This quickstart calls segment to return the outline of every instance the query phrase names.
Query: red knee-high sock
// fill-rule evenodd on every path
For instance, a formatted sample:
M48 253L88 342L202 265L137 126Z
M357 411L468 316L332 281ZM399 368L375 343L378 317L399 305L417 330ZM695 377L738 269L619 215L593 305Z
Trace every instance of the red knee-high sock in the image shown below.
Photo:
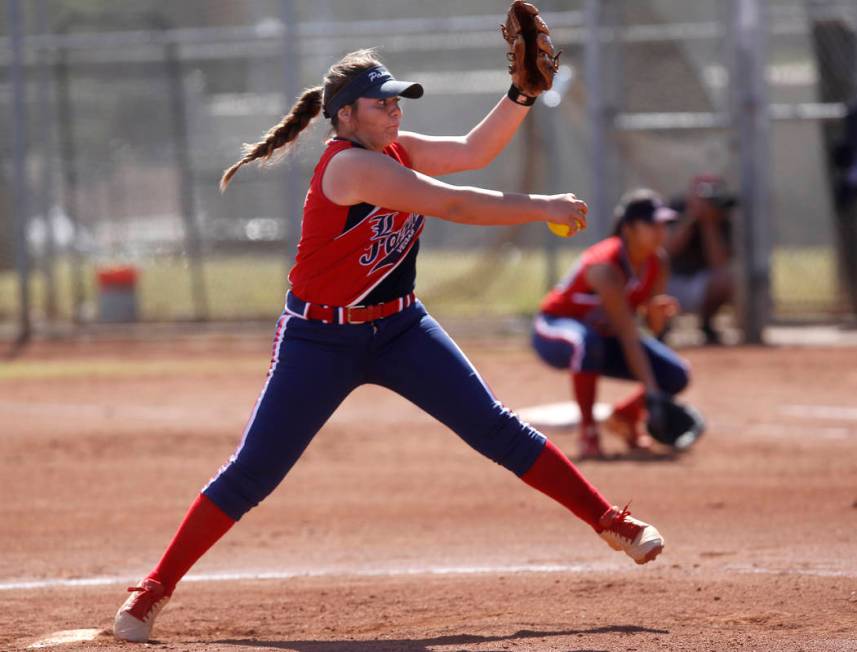
M200 557L231 528L235 521L228 516L205 495L200 494L190 507L172 540L157 565L148 577L158 581L166 588L168 596L172 593L176 585Z
M575 395L581 414L581 424L586 425L594 423L593 410L596 398L598 374L590 372L579 372L572 374L572 383Z
M627 421L631 421L635 422L640 420L645 406L645 388L641 387L625 399L619 402L614 405L614 414L622 418Z
M521 478L524 482L557 501L595 529L599 530L598 522L601 516L612 507L600 492L592 486L574 465L549 439L541 453L532 466Z

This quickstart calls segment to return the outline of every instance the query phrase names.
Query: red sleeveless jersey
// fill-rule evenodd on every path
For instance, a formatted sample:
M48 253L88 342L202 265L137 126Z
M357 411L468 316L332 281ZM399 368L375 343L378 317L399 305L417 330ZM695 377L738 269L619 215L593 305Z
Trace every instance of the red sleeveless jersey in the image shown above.
M424 227L425 217L419 214L402 212L363 203L351 206L338 205L329 200L322 191L322 179L328 163L335 154L358 145L348 140L332 139L328 144L315 168L304 204L301 234L295 264L289 275L292 292L303 301L334 306L369 305L388 301L410 293L414 288L416 255L418 250L418 239ZM395 142L382 151L405 167L411 167L410 159L403 146Z
M661 263L658 255L654 254L646 260L641 268L639 276L633 272L622 239L616 235L601 241L584 251L581 257L566 276L541 302L540 311L544 314L584 319L591 310L601 305L600 297L586 279L587 272L592 266L600 264L612 264L620 270L626 281L625 292L629 307L634 310L651 297L661 270Z

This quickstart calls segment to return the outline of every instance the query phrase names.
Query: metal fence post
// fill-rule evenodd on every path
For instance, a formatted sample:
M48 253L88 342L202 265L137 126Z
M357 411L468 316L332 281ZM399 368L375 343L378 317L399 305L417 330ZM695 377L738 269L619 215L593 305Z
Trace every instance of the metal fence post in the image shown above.
M590 225L596 237L600 240L610 234L613 199L620 195L617 148L613 128L617 109L618 93L621 86L621 72L619 64L619 46L616 27L618 6L614 0L586 0L585 18L584 66L590 135L589 156L592 173L591 197L585 198L590 206Z
M769 115L766 76L767 32L767 4L765 0L732 0L731 32L733 47L731 78L732 94L732 123L736 129L741 189L740 193L741 203L740 218L736 223L735 243L739 267L738 294L738 315L746 343L758 344L763 342L763 330L769 319L771 302L770 295L770 264L771 252L769 195L770 189Z
M589 201L592 227L599 238L606 232L606 225L608 218L608 203L606 145L608 134L602 78L603 74L603 56L601 39L602 13L603 8L600 0L587 0L585 7L585 25L586 39L584 48L586 89L587 93L587 109L589 117L590 136L589 157L591 164L592 178L591 197Z
M301 84L301 62L299 50L297 46L297 16L294 0L282 0L281 5L283 73L283 88L285 112L288 112L300 92ZM303 201L301 193L298 159L294 157L284 166L285 180L285 235L288 254L286 266L290 267L297 250L297 242L299 235Z
M19 290L19 330L16 340L16 348L28 343L32 333L30 310L30 260L28 244L28 184L26 170L27 140L26 101L26 84L24 68L23 32L24 28L19 0L7 0L7 15L10 34L11 56L12 118L13 180L12 186L13 204L13 213L15 217L16 261Z
M560 134L563 128L560 112L560 108L571 85L573 73L570 67L561 65L554 80L552 89L542 95L528 121L537 120L541 128L540 149L544 155L544 165L547 184L546 192L552 194L567 191L567 181L563 169L563 163L560 142ZM560 239L553 235L549 230L545 229L543 233L546 262L545 291L552 289L560 279L562 272L559 268L559 259ZM527 188L527 192L535 191Z
M52 54L44 47L39 54L38 85L38 103L37 112L42 153L40 207L44 221L44 247L42 265L45 287L45 314L48 322L54 322L57 317L56 272L56 240L55 225L52 218L56 190L53 163L53 122L50 71ZM45 0L38 0L36 4L36 20L38 33L43 36L48 35L48 12Z
M189 140L182 66L177 50L178 45L167 36L167 25L156 19L166 38L164 62L168 78L170 97L171 118L177 167L180 207L184 225L187 254L190 260L191 288L195 319L204 321L209 318L209 305L203 270L201 244L195 206L192 166L189 153L190 145Z
M543 149L547 180L547 194L553 194L561 192L561 185L562 181L561 172L562 167L558 149L557 139L560 126L558 112L558 107L539 106L530 119L537 118L542 129L541 145ZM560 274L558 257L559 239L545 227L542 237L545 241L546 264L545 273L545 291L549 290L555 286L559 279Z
M63 181L63 202L66 215L72 228L71 239L69 245L69 267L71 290L71 316L74 324L79 325L83 320L84 287L82 270L81 233L78 196L77 150L74 135L75 116L71 94L71 85L67 46L61 45L57 50L54 72L56 80L57 106L56 117L59 139L61 166ZM58 34L66 35L74 18L68 17L60 23L56 30Z

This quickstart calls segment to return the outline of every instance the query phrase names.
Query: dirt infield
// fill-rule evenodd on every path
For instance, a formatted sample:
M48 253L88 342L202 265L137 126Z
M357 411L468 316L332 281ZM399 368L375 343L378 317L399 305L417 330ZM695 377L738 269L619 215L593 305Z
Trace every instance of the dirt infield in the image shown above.
M853 348L685 349L695 374L688 398L707 414L711 430L686 456L627 457L581 464L586 474L617 504L633 499L632 511L657 525L668 541L664 555L643 568L611 550L582 523L496 465L484 460L441 426L387 390L362 387L339 409L277 492L233 529L192 571L160 618L154 634L161 650L415 651L583 650L857 650L857 350ZM269 334L242 337L36 345L21 361L0 366L0 649L22 649L59 630L108 630L91 640L57 649L134 649L114 641L108 631L127 584L151 568L194 495L233 450L263 381L270 351ZM542 366L520 341L464 341L459 342L501 398L512 408L567 399L567 378ZM600 400L618 399L627 386L606 382ZM574 451L571 432L548 433L563 448Z

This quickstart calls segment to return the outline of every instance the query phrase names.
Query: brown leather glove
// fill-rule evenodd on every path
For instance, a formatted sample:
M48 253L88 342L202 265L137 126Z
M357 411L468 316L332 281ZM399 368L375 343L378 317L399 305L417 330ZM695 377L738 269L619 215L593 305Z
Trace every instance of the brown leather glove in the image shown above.
M699 438L705 430L705 422L700 413L690 406L677 403L668 396L661 394L646 394L647 421L646 425L650 435L659 442L681 451L690 448Z
M510 63L509 70L513 83L521 93L534 97L551 88L561 52L555 52L550 36L549 28L541 17L536 6L522 0L514 0L509 8L505 24L500 27L503 37L509 45L507 57Z

